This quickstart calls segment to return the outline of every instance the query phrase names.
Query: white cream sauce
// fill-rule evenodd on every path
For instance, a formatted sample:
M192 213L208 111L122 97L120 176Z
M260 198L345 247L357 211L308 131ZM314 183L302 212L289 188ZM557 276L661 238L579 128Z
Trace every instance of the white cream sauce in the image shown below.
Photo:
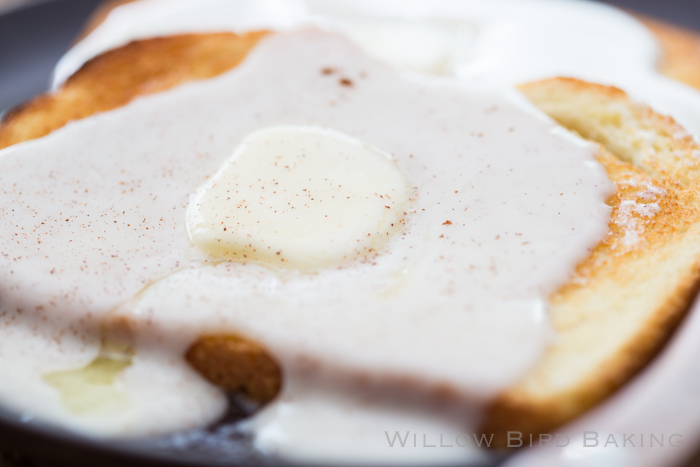
M0 239L4 333L0 353L14 352L13 358L1 358L0 398L16 408L88 433L107 435L158 434L200 425L222 412L225 399L192 372L180 357L192 340L204 332L235 332L262 342L282 365L285 383L282 396L249 424L262 449L297 459L338 460L364 449L347 438L350 432L384 443L384 430L404 429L406 416L413 423L460 429L467 415L495 393L515 382L540 356L552 337L545 309L547 296L568 279L574 266L606 232L610 209L603 201L614 189L594 157L595 147L567 133L523 103L513 91L497 91L449 80L408 77L369 59L345 39L325 33L308 31L267 37L238 68L219 77L140 99L122 108L73 123L44 138L16 145L0 153L2 224L8 235ZM300 125L332 128L390 155L415 192L405 215L406 224L374 260L351 262L311 274L241 262L209 264L209 257L191 245L185 228L187 202L198 187L223 167L233 151L254 131L280 125ZM83 367L98 353L95 331L100 320L129 317L137 342L132 364L115 378L124 403L78 416L62 405L57 392L40 379L44 373ZM436 402L433 392L448 387L461 411L429 409ZM341 430L325 431L323 420L343 406L352 413ZM333 439L321 444L302 432L322 434ZM385 451L381 457L415 455L407 451ZM465 451L441 451L438 456L465 457ZM324 396L309 397L308 380ZM323 448L329 444L346 446L344 450Z
M460 449L388 450L383 431L466 432L482 400L516 380L537 359L550 338L543 298L567 279L574 266L606 231L608 211L601 202L611 188L588 146L521 111L516 96L483 90L556 75L567 75L619 86L699 132L699 94L654 72L657 48L650 34L629 16L604 5L571 1L308 1L145 0L122 6L63 58L55 72L58 85L90 57L138 38L197 31L291 30L310 25L343 32L373 57L407 71L460 77L471 86L398 75L364 59L340 40L311 38L314 33L266 40L239 69L208 82L189 85L71 125L41 140L4 150L2 179L22 180L22 195L5 190L5 220L23 240L4 261L3 309L22 308L22 314L5 314L7 338L0 343L2 364L13 376L0 383L0 396L20 409L93 434L160 433L204 424L223 410L224 399L176 357L198 333L231 329L265 342L284 366L285 384L281 397L248 423L261 449L303 461L382 460L454 460L476 455ZM208 258L189 246L183 222L187 196L219 169L236 145L254 130L281 123L331 127L390 153L418 192L409 224L374 264L359 264L320 275L299 275L250 264L201 266ZM79 418L65 411L54 390L39 380L42 373L85 366L97 353L96 327L75 326L75 320L96 321L104 315L127 315L139 322L139 348L133 364L116 381L126 401L117 411ZM320 77L317 69L332 55L343 75L359 79L360 68L368 77L350 91ZM457 390L460 411L432 407L425 393L443 382ZM224 106L246 94L240 90L273 89L239 114ZM106 222L90 224L80 204L93 204ZM81 222L69 237L59 223ZM33 318L37 313L55 325L37 326ZM106 175L109 171L123 175L117 187ZM13 218L8 206L30 206ZM74 190L74 200L59 192L59 186ZM561 193L561 209L546 200ZM396 383L407 376L419 383L406 386ZM103 235L85 235L98 224ZM358 373L369 387L355 387ZM72 328L81 339L64 338ZM34 235L38 226L52 235ZM32 189L32 173L42 182ZM85 145L76 155L76 139ZM381 109L385 98L395 105ZM90 197L77 196L86 187Z
M700 106L700 95L688 86L659 75L655 70L659 49L651 33L633 18L616 8L596 2L574 0L387 0L140 0L119 7L93 32L69 51L58 64L54 77L54 87L64 81L86 61L102 52L141 38L188 32L271 30L287 30L310 25L340 31L350 37L372 56L403 69L425 73L448 75L490 85L509 85L556 76L570 76L619 87L661 112L670 114L695 134L700 133L700 118L695 110Z

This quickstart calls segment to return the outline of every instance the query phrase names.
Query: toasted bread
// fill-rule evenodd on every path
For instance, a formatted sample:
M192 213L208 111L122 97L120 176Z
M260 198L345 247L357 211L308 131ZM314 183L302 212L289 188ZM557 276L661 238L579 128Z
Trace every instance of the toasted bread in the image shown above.
M700 146L674 121L630 100L622 90L569 79L562 78L521 85L520 90L537 106L567 128L605 146L598 159L617 186L617 193L609 202L613 207L609 233L586 260L578 266L574 278L550 298L550 315L558 337L543 359L522 381L499 396L488 411L482 428L485 433L497 433L496 445L505 445L505 432L545 433L588 409L623 384L651 358L669 336L696 294L700 280L700 212L698 208L698 159Z
M551 297L551 319L559 337L539 364L523 380L500 395L488 409L482 425L483 433L496 433L494 445L504 445L506 431L543 434L578 415L617 389L645 364L666 341L688 307L700 284L700 214L697 208L699 146L678 124L646 107L630 101L623 90L562 78L522 85L519 89L538 107L567 128L601 144L599 160L619 189L609 202L613 209L609 234L577 269L574 278ZM117 108L140 96L168 89L188 81L213 77L237 66L265 33L259 32L241 36L229 33L184 35L136 41L90 60L55 93L40 96L8 114L0 126L0 148L45 135L73 120ZM268 401L280 387L280 372L262 347L238 337L204 336L188 351L187 360L208 379L230 390L246 390L253 399ZM700 87L696 74L681 65L675 48L698 38L657 22L646 22L659 37L668 54L662 70L673 77ZM245 360L254 363L243 372L226 374L226 362ZM254 362L262 362L258 372ZM677 31L684 39L673 36Z

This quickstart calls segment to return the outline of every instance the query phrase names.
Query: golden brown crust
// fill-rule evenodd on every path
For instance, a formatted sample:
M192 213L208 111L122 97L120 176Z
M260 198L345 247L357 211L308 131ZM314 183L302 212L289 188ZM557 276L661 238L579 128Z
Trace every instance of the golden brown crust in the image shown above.
M237 66L266 33L262 32L253 32L243 35L224 33L183 35L137 41L103 54L89 61L77 72L55 93L41 95L8 113L0 125L0 149L17 143L44 136L72 121L123 106L137 97L162 91L190 81L214 77Z
M265 403L271 400L278 394L281 387L282 375L279 367L262 346L247 339L231 335L212 335L199 338L189 349L186 354L187 362L212 383L230 392L242 392L248 397L260 403Z

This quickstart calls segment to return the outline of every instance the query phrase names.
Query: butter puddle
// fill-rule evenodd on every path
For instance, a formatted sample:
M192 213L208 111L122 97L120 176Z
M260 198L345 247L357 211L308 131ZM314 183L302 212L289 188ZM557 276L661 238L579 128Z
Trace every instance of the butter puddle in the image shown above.
M119 340L103 338L99 354L95 359L84 368L48 373L43 376L44 381L58 391L62 402L69 411L76 414L85 414L100 411L115 411L125 406L127 402L125 396L118 386L114 384L118 375L132 364L134 350L131 345Z

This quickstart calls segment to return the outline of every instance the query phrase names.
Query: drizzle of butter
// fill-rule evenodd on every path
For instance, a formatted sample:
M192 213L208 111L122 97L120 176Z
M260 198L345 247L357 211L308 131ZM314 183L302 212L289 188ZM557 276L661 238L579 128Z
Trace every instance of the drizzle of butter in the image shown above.
M411 189L389 154L338 131L319 127L277 126L256 131L245 139L223 166L192 198L187 213L188 232L194 245L216 258L258 262L306 271L341 264L354 259L374 256L403 224L404 208L409 202Z
M126 404L124 395L114 383L118 375L132 364L134 349L131 345L117 340L103 339L100 352L95 359L83 368L48 373L43 376L44 381L57 390L65 407L74 414L79 415L89 413L117 410Z

